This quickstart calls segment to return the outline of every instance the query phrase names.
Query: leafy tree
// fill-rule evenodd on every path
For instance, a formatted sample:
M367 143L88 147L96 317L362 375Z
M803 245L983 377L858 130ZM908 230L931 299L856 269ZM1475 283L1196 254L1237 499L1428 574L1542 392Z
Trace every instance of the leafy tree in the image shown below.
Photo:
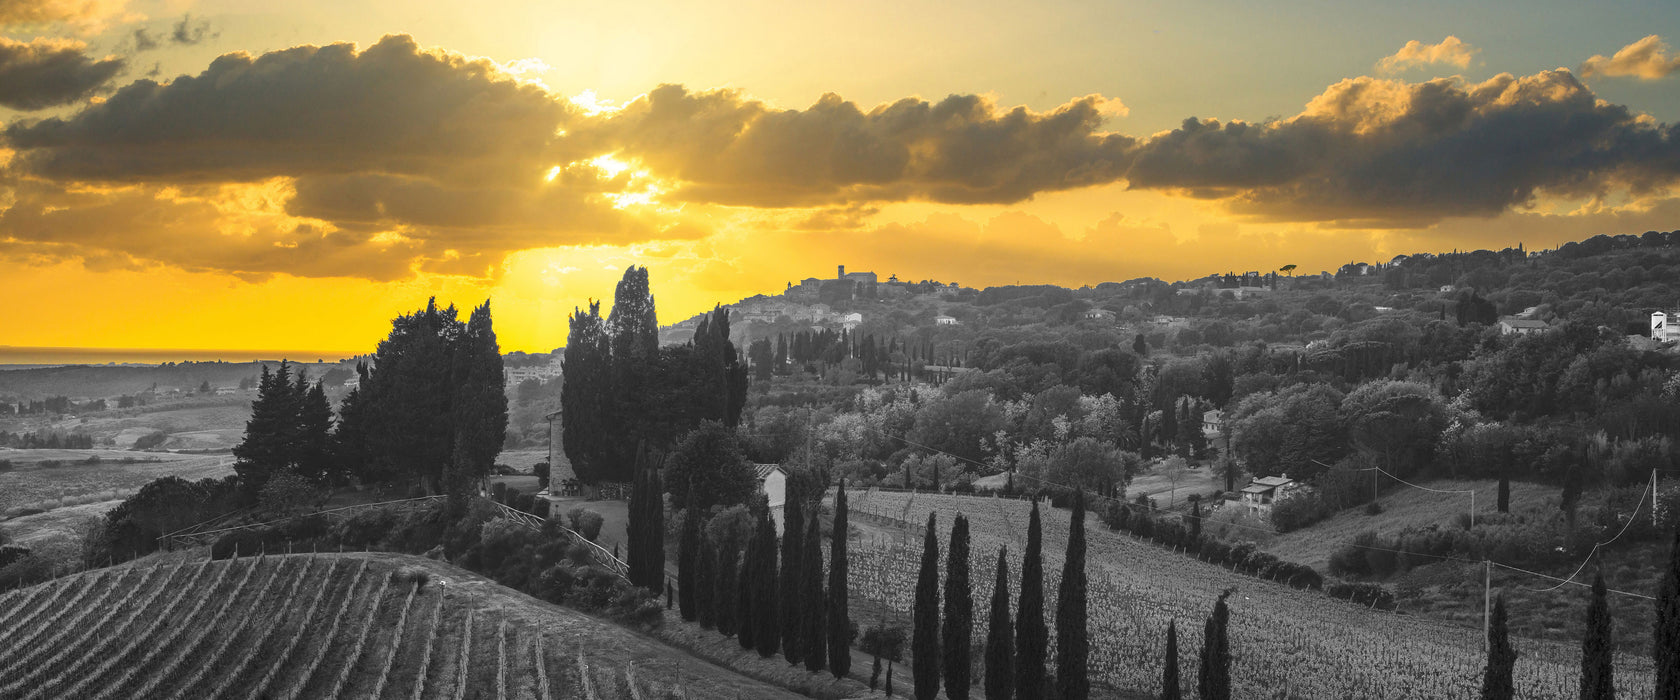
M1182 697L1179 676L1179 659L1176 626L1176 620L1169 622L1163 665L1161 700L1178 700Z
M1043 697L1045 686L1045 659L1048 640L1048 632L1044 618L1043 605L1042 534L1038 503L1034 501L1030 515L1016 620L1015 659L1016 697L1021 700L1037 700Z
M991 602L988 632L985 654L985 670L984 687L987 700L1008 700L1013 697L1015 686L1013 669L1014 659L1013 640L1010 619L1007 556L1007 547L1000 546L998 557L993 596Z
M310 480L300 475L294 469L288 468L272 475L264 484L259 497L259 503L269 513L279 516L290 515L307 506L323 503L328 492L314 485Z
M1490 618L1488 659L1481 694L1482 700L1510 700L1515 694L1513 675L1514 664L1518 654L1511 646L1507 626L1507 615L1503 593L1496 598Z
M929 512L913 609L914 622L912 644L914 688L917 700L933 700L937 697L941 678L939 588L938 565L937 514Z
M1613 660L1614 648L1611 616L1607 600L1607 591L1601 570L1596 574L1592 589L1592 598L1587 612L1586 633L1583 642L1582 673L1580 683L1580 700L1614 700Z
M986 456L982 451L982 440L990 438L1003 424L1002 410L985 391L969 390L947 397L939 397L923 402L917 412L909 438L912 442L974 462L981 462Z
M1652 652L1655 671L1656 697L1662 700L1680 700L1680 528L1677 528L1671 549L1669 563L1659 586L1655 614Z
M1078 489L1085 489L1101 493L1110 493L1129 484L1132 475L1128 471L1125 456L1113 444L1090 437L1082 437L1058 446L1050 453L1048 477L1051 481Z
M1204 639L1198 682L1199 697L1208 700L1230 700L1231 688L1229 671L1230 657L1228 642L1228 628L1229 612L1226 601L1231 592L1227 590L1218 597L1214 610L1205 624Z
M707 421L685 437L671 453L666 469L671 489L671 506L675 508L707 510L718 505L727 506L745 503L759 489L758 481L751 465L747 462L736 432L717 422ZM682 492L674 490L682 484ZM691 489L693 501L689 501Z
M973 625L973 614L969 578L969 525L965 516L960 513L955 516L950 537L944 585L944 616L940 643L943 654L943 678L947 697L951 700L967 700L970 684L971 633Z
M1084 491L1076 491L1075 495L1062 576L1059 588L1057 619L1057 662L1056 693L1058 698L1081 700L1089 696L1088 659L1089 644L1087 628L1087 583L1085 567L1086 547L1084 530L1085 520Z
M1382 380L1364 383L1342 400L1341 409L1347 423L1349 439L1357 449L1382 461L1383 466L1392 473L1403 476L1416 472L1430 463L1446 422L1445 408L1437 392L1421 383Z
M849 508L843 479L838 485L834 503L828 588L826 596L828 637L827 643L829 656L828 667L836 679L844 678L849 672L851 659L850 647L853 633L849 613L849 570L848 551L849 529Z
M464 511L465 499L488 475L503 446L507 430L507 404L503 383L503 364L492 320L489 301L472 311L462 334L453 345L454 359L451 430L455 454L447 468L446 490L456 503L458 512Z
M824 591L823 586L823 563L820 526L817 517L810 517L808 521L803 548L803 569L800 578L804 591L802 598L804 626L800 635L804 646L802 655L806 669L813 673L825 669L827 659Z

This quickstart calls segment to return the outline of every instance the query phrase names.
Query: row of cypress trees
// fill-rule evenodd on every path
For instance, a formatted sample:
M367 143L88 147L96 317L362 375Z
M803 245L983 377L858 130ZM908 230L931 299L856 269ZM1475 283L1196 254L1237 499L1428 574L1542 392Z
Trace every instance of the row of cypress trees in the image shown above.
M852 631L847 603L849 596L847 555L848 509L847 498L843 482L836 493L834 520L825 586L820 517L816 512L806 515L800 499L790 499L785 506L783 535L779 541L767 507L758 506L753 533L739 552L735 543L717 542L703 533L697 508L684 517L678 556L678 605L683 619L737 638L742 648L756 650L764 658L780 653L792 664L802 664L813 673L827 669L838 679L850 672Z
M1085 571L1084 496L1081 492L1075 498L1056 611L1057 651L1055 678L1046 678L1048 631L1044 615L1042 525L1037 501L1032 506L1022 568L1021 594L1012 624L1009 596L1008 548L999 549L985 653L983 687L986 699L1011 698L1031 700L1048 697L1082 700L1089 697L1086 575ZM929 513L913 611L912 649L915 696L920 700L933 700L942 686L950 700L967 700L971 686L973 605L970 592L970 541L967 517L957 514L952 525L943 592L943 616L941 620L937 515Z

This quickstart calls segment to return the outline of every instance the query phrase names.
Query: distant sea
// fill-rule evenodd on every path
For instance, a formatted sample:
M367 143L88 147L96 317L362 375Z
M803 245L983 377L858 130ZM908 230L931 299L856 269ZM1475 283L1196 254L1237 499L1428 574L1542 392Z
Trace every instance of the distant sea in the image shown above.
M358 353L343 351L285 350L230 350L206 349L49 347L27 347L0 345L0 369L20 369L69 365L157 365L165 363L220 361L235 363L289 359L296 362L337 361L354 356Z

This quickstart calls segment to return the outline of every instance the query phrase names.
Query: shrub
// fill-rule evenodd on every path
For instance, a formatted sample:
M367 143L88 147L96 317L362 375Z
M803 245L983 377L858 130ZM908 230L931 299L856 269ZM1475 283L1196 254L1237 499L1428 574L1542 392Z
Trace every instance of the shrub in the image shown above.
M571 528L581 534L590 541L595 541L599 534L605 519L598 513L589 509L577 507L568 512L568 517L571 523Z
M1274 504L1271 515L1272 522L1278 533L1286 533L1312 525L1332 515L1332 511L1317 494L1309 492L1291 496L1280 500Z
M419 592L430 581L430 574L426 569L416 566L403 566L391 572L390 578L393 583L400 584L412 584Z
M133 445L133 450L149 450L160 446L167 441L169 435L162 431L153 431L137 439Z

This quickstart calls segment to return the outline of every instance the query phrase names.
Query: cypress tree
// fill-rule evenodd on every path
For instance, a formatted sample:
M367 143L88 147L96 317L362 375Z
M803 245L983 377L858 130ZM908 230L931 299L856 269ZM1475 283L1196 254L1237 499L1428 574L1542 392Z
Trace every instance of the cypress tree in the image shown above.
M1612 622L1607 600L1607 591L1601 571L1598 571L1592 587L1592 599L1587 613L1586 633L1583 643L1582 674L1580 684L1580 700L1614 700Z
M716 621L718 631L726 636L731 636L737 634L737 593L739 585L739 566L740 553L736 543L726 541L719 544L717 555L714 602L716 606Z
M944 589L944 616L941 639L943 679L947 697L951 700L967 700L971 683L970 675L971 661L971 639L973 615L969 574L969 527L966 517L959 513L954 520L949 542Z
M755 619L755 589L762 544L755 529L746 539L744 554L740 566L741 575L736 587L731 593L736 598L737 632L737 640L743 649L754 649L759 622ZM762 519L764 515L761 511L758 517Z
M936 513L929 512L913 610L913 631L912 652L914 689L917 700L934 700L938 693L941 675L939 642L940 630L938 563L938 545L936 529Z
M563 357L566 374L561 390L563 447L579 481L589 485L614 478L611 443L618 437L611 427L615 404L610 338L597 301L590 301L587 311L576 309L569 319L569 334Z
M1680 528L1677 528L1670 555L1669 565L1660 584L1657 598L1654 624L1653 655L1655 674L1655 697L1661 700L1680 700Z
M1016 626L1015 648L1016 660L1014 672L1016 680L1016 697L1020 700L1038 700L1043 697L1045 681L1045 667L1048 632L1044 619L1043 604L1042 542L1041 523L1036 499L1030 514L1027 543L1023 563Z
M1497 510L1501 513L1509 513L1510 488L1510 483L1508 470L1502 469L1499 476L1497 492Z
M1189 529L1192 540L1198 544L1202 534L1202 515L1200 507L1200 500L1192 501L1192 511L1189 518Z
M805 522L801 498L788 498L785 503L783 522L783 537L781 543L781 559L783 565L780 571L779 589L781 640L783 655L790 664L799 664L803 659L803 645L801 641L803 622L801 600L804 590L800 580L803 567L803 533Z
M1496 598L1490 621L1488 658L1481 695L1482 700L1511 700L1514 696L1514 686L1513 671L1517 654L1510 643L1507 627L1507 615L1503 594Z
M695 592L698 585L696 574L696 568L700 554L699 550L700 516L699 509L691 507L685 512L684 516L678 556L678 599L680 614L685 621L695 621L698 616L698 610Z
M800 577L804 590L802 601L804 626L801 632L801 638L805 645L803 657L806 669L813 673L825 669L827 660L826 639L826 606L823 599L823 565L819 519L814 514L808 521L804 549L804 568Z
M445 489L459 509L463 509L476 484L488 476L505 441L507 429L507 401L504 386L504 369L491 315L489 300L474 309L454 346L454 395L450 406L454 454L445 471ZM661 587L656 579L651 588L656 591Z
M844 677L849 673L851 659L850 648L852 632L849 617L849 574L848 551L849 527L849 508L843 480L838 485L835 501L829 565L829 578L827 594L828 668L837 680Z
M1227 590L1218 597L1214 610L1204 626L1204 643L1201 659L1198 682L1199 697L1205 700L1230 700L1229 652L1227 631L1229 613L1226 601L1231 592Z
M999 547L993 597L991 601L989 625L986 648L984 689L987 700L1011 700L1014 690L1014 662L1013 639L1010 621L1007 556L1007 547Z
M1180 700L1181 694L1179 675L1176 621L1170 621L1168 630L1163 668L1161 700Z
M1088 660L1087 595L1084 491L1080 490L1075 495L1061 581L1059 587L1057 618L1057 660L1056 697L1066 700L1085 700L1089 695Z
M694 597L696 617L702 629L710 630L716 627L716 607L715 603L716 589L715 572L717 553L710 537L702 534L695 564Z
M754 643L761 657L773 656L780 649L780 634L778 600L778 583L777 538L774 524L767 511L761 511L755 535L758 545L758 558L753 577L749 585L753 593Z

